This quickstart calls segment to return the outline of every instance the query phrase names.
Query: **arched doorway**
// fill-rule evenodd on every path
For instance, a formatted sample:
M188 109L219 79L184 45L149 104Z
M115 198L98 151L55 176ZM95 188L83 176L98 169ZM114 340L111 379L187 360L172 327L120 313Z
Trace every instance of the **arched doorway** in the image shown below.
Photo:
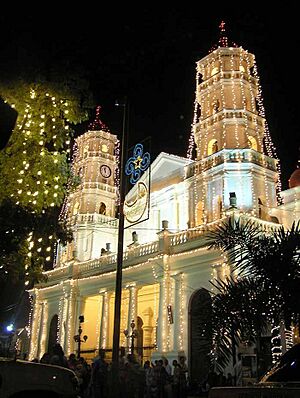
M58 327L58 316L56 313L52 318L50 323L48 341L48 348L47 350L50 354L51 352L53 347L57 341Z
M191 386L196 386L204 381L207 376L209 371L210 361L209 354L211 350L212 346L211 315L212 317L212 304L211 297L208 291L204 289L200 289L193 295L190 302L189 317L189 332L190 336L189 353L190 364L189 362Z

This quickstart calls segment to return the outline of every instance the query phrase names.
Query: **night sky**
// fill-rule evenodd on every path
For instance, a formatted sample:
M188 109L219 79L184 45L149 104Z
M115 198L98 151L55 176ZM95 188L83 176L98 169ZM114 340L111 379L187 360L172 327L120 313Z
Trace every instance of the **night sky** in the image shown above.
M9 75L13 77L27 70L42 70L52 64L65 64L68 72L79 67L89 81L96 103L103 107L102 118L112 132L120 136L122 129L122 115L114 105L116 99L126 95L130 104L129 140L131 144L151 135L153 158L161 151L185 156L192 123L195 86L195 62L206 55L211 47L218 41L220 20L225 19L228 38L244 48L255 54L262 87L267 119L271 135L281 161L283 187L287 188L288 177L296 167L299 154L299 97L300 91L298 57L300 42L296 8L290 7L261 11L255 2L242 9L239 2L230 2L231 9L220 9L215 2L210 8L199 2L195 5L185 2L184 6L146 5L141 4L138 8L125 4L97 5L80 4L80 8L63 11L52 3L42 10L19 9L3 11L0 16L0 78ZM13 117L2 104L0 108L0 133L1 147L5 145L12 127ZM77 127L77 134L85 131L87 124Z

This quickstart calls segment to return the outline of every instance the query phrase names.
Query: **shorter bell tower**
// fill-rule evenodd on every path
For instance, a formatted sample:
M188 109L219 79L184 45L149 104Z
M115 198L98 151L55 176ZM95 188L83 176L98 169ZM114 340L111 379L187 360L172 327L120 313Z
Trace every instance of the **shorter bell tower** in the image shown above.
M118 198L117 177L117 170L118 166L117 155L119 142L116 135L110 133L108 129L101 121L99 117L100 107L98 107L95 121L89 127L88 131L76 139L76 144L73 163L73 173L78 180L78 185L74 192L69 195L67 206L68 221L73 231L74 240L68 249L67 259L75 258L81 261L85 261L97 258L109 251L115 251L116 239L118 227L118 222L116 218L116 203Z

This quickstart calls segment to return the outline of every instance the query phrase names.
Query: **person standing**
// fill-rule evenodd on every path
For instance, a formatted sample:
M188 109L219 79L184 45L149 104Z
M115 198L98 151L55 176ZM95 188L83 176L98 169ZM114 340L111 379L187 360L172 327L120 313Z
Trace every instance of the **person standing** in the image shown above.
M172 364L174 368L173 373L172 388L172 392L173 398L180 398L180 394L179 396L180 390L180 366L177 361L178 360L173 360Z
M50 359L50 364L54 365L58 365L64 367L69 368L67 359L64 354L64 352L60 344L58 343L57 343L53 346L52 355Z
M94 362L92 370L91 378L93 397L96 398L101 398L105 397L105 391L107 383L108 371L108 365L106 361L105 360L105 351L100 349L99 354L99 358Z
M169 363L167 358L163 357L163 367L165 368L166 372L166 381L164 389L165 391L165 395L167 398L171 398L172 390L172 368L170 364Z
M151 390L153 383L153 370L150 365L150 361L148 360L144 362L145 380L145 392L144 394L145 398L151 398L152 395Z
M179 373L180 379L179 386L180 394L180 398L185 398L187 395L187 375L188 371L187 366L185 362L185 357L181 356L179 359L180 371L180 375Z

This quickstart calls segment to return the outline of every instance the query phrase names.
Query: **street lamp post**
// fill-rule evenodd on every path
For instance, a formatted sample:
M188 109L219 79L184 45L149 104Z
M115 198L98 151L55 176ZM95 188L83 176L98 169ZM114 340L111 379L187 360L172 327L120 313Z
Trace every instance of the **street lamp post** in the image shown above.
M132 320L130 326L132 330L130 335L129 332L127 329L123 332L127 338L129 338L131 340L130 343L130 353L133 354L134 354L134 339L138 337L138 333L136 329L135 328L135 324L134 320Z
M121 300L122 290L122 277L123 255L124 220L124 212L125 190L125 184L124 167L127 150L127 140L128 106L127 97L122 103L116 103L117 106L123 106L123 121L122 142L120 162L120 174L119 215L118 240L117 263L116 276L115 295L114 318L113 343L112 361L115 369L117 372L119 361L119 351L120 329Z
M75 343L76 341L78 345L77 352L77 358L80 358L81 350L81 344L82 342L86 342L88 338L88 336L86 335L83 336L83 339L81 339L82 330L81 323L85 322L84 321L84 316L83 315L79 316L79 321L78 334L74 336Z

